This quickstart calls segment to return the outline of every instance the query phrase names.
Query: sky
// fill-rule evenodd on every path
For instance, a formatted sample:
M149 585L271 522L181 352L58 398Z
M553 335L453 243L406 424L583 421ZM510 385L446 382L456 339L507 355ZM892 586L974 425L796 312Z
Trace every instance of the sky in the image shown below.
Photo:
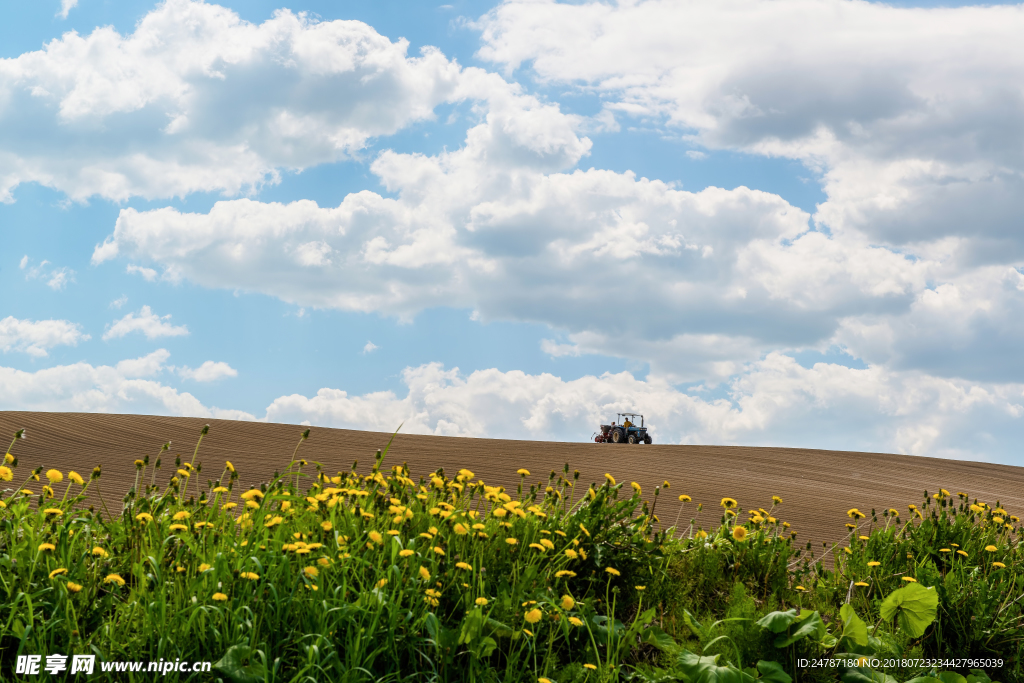
M780 446L900 453L1024 465L1024 55L1024 5L834 0L462 0L440 5L422 0L247 2L233 6L192 1L0 0L0 410L142 413L272 421L379 431L581 442L620 411L642 412L656 443Z

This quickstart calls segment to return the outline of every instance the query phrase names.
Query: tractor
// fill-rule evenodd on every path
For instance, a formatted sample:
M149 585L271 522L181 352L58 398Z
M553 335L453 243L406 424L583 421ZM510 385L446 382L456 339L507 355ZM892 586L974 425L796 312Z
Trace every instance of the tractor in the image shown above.
M644 415L633 413L617 413L617 420L609 425L600 425L600 433L595 435L594 441L598 443L623 443L636 444L640 443L651 444L652 439L644 425ZM640 426L635 425L636 417L640 419Z

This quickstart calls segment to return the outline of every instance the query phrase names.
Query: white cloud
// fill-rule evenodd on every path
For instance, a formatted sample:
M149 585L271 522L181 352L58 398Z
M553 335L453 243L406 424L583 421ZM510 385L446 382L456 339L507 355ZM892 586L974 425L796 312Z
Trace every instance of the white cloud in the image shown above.
M376 350L380 348L379 346L375 344L371 341L367 341L362 350L363 354L371 353Z
M66 267L55 268L48 260L41 261L38 265L30 267L31 259L26 255L20 260L19 268L26 272L26 280L39 279L44 279L49 287L55 291L62 291L70 282L74 282L75 271Z
M77 6L79 0L61 0L61 7L56 16L60 17L62 19L67 19L70 10Z
M680 391L659 381L642 381L625 372L566 381L549 374L531 375L518 371L481 370L466 376L435 363L405 370L403 378L409 392L403 399L388 391L352 396L342 390L323 388L314 396L282 396L269 405L265 419L276 422L306 422L317 425L391 431L403 423L402 432L542 440L578 440L586 437L618 410L642 411L657 443L723 443L800 446L903 453L972 459L1019 458L1017 449L1024 417L1024 385L983 385L944 380L915 373L891 373L876 367L860 370L822 362L809 369L780 354L771 354L730 383L728 398L706 399Z
M120 297L112 301L108 307L120 310L127 302L128 298L125 294Z
M78 342L90 340L90 335L84 333L80 325L64 320L20 320L11 316L0 319L0 350L5 352L12 351L24 352L34 357L46 357L49 349L59 345L77 346Z
M155 269L138 266L130 263L126 268L126 274L136 274L140 275L148 282L152 282L156 280L158 274Z
M200 367L193 369L186 366L177 369L178 374L185 379L190 379L200 382L210 382L229 377L236 377L239 373L226 362L216 362L208 360L202 363Z
M542 352L552 357L575 356L580 356L580 347L575 344L562 344L550 339L542 339L540 345Z
M169 321L172 315L157 316L148 305L144 305L138 313L129 313L122 318L115 321L108 327L103 336L104 340L123 337L133 332L141 332L149 339L172 336L184 336L189 334L186 326L173 326Z
M742 0L726 3L662 0L562 3L551 0L508 0L477 21L484 42L478 56L511 70L528 63L541 82L599 94L608 111L674 132L702 146L799 159L822 174L828 198L816 217L832 229L867 233L873 241L902 245L951 234L972 236L974 259L1001 262L1024 257L1024 242L1011 226L1024 209L1024 102L1016 87L1024 78L1024 55L1018 39L1024 29L1024 11L1017 5L913 8L847 0Z
M71 31L36 51L0 61L0 200L11 201L13 188L28 181L59 189L78 201L96 195L120 202L132 196L166 197L216 189L234 195L276 180L280 169L296 169L357 156L372 137L393 134L411 122L432 118L434 106L455 97L461 68L433 48L424 48L419 56L407 57L408 40L390 41L360 21L320 21L282 9L262 24L247 23L227 8L189 0L167 0L142 17L131 34L122 35L108 25L83 36Z
M169 355L165 350L161 349L141 358L122 361L115 366L95 366L85 363L58 366L27 373L13 368L0 367L0 385L5 388L0 394L0 410L17 410L156 414L250 420L255 418L247 412L205 406L192 394L178 391L152 379L145 379L161 372Z

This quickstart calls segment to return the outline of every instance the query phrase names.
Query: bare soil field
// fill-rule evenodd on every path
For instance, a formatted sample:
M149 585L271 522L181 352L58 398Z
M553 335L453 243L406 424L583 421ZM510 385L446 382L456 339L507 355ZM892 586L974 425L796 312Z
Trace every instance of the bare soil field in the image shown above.
M518 468L530 469L529 483L546 482L550 470L580 470L581 491L608 472L622 482L639 482L646 498L653 499L654 487L667 479L672 486L660 496L655 513L671 525L679 509L678 494L692 496L680 520L681 526L696 513L696 502L705 504L697 522L706 528L718 525L720 499L727 496L737 499L743 509L770 507L773 494L785 500L775 516L791 523L801 544L811 540L819 556L822 542L839 541L845 535L846 511L853 506L865 512L895 507L906 515L907 503L920 503L926 489L930 494L942 487L995 505L997 501L1013 514L1024 513L1024 468L1001 465L901 455L768 447L645 445L543 442L411 435L398 434L384 464L386 468L406 461L414 479L443 467L450 476L465 466L489 484L515 488ZM211 425L196 459L204 465L199 478L203 485L220 476L226 459L237 467L242 488L268 479L275 470L285 468L305 426L136 415L14 412L0 412L0 438L9 438L18 428L27 428L29 438L15 445L21 478L34 466L77 471L86 477L95 465L103 465L99 491L110 512L118 514L122 497L134 482L134 460L147 454L154 458L164 442L171 441L170 457L165 455L160 478L164 483L171 475L174 455L189 460L203 424ZM299 456L322 464L329 474L348 469L358 459L360 472L368 472L377 449L387 444L390 434L314 427Z

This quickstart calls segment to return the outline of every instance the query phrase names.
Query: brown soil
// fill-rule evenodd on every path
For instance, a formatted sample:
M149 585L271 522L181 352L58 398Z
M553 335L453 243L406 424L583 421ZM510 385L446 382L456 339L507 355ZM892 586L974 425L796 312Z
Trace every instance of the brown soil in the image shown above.
M624 445L522 441L409 435L397 435L384 466L407 462L414 479L442 467L451 475L464 466L488 483L515 489L518 467L532 471L528 483L545 482L551 470L580 469L583 488L609 472L621 482L638 481L646 498L653 498L655 486L668 479L672 487L660 495L655 513L671 525L680 509L678 494L692 496L679 521L683 527L696 514L696 503L705 504L697 522L706 528L718 524L721 497L735 497L743 510L771 506L773 494L784 498L774 515L792 524L801 544L811 540L818 556L823 541L840 541L845 534L846 511L854 506L867 513L893 507L906 514L908 503L921 504L925 489L931 494L942 487L995 505L998 500L1012 515L1024 512L1024 468L902 455L765 447ZM134 460L147 454L154 458L165 441L172 441L170 456L164 455L160 479L165 483L171 474L175 454L189 461L202 425L211 425L196 460L203 464L200 483L220 477L225 459L236 465L243 487L265 480L288 463L304 426L135 415L11 412L0 412L0 435L4 438L25 426L29 438L14 445L13 453L19 457L19 478L36 466L77 471L85 477L97 463L103 465L100 492L111 513L119 513L121 498L135 480ZM349 469L355 459L364 473L372 465L375 451L387 443L389 434L314 427L299 452L302 459L321 462L330 474Z

